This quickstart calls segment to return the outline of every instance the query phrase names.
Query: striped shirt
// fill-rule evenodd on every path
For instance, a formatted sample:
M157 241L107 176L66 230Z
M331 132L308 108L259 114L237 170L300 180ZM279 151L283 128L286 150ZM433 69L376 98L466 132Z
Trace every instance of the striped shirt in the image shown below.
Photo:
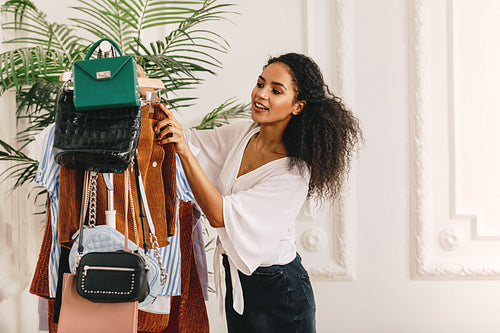
M179 233L180 229L179 222L179 216L178 212L180 200L187 202L192 200L193 196L179 158L176 154L176 177L177 191L176 220L175 235L168 238L170 245L159 249L164 263L168 263L167 269L167 280L160 294L165 295L176 296L181 294L181 281L180 277L181 263L181 257L179 239Z
M50 208L51 221L46 222L51 223L52 239L50 253L48 278L49 282L49 294L51 298L56 296L59 262L61 251L58 239L58 218L59 196L59 174L60 166L55 163L52 149L54 137L54 125L52 124L38 134L35 138L42 148L42 152L35 178L35 182L47 189L51 203Z

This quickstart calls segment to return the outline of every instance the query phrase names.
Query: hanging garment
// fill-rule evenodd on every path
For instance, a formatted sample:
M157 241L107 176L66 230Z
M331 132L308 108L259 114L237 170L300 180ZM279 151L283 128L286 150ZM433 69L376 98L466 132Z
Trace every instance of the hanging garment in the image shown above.
M171 252L177 251L177 266L180 267L182 252L179 248L180 244L176 246L165 246L181 237L179 225L185 223L175 218L182 215L176 213L178 202L175 197L177 191L172 190L181 176L175 174L174 149L173 145L161 146L155 144L152 128L156 122L165 115L159 108L155 108L154 118L149 120L148 107L144 107L143 112L143 117L148 117L147 122L143 121L143 127L139 147L139 165L145 181L146 193L151 204L150 209L155 221L155 225L160 246L163 246L163 257L167 258L167 248ZM60 168L60 198L65 198L60 202L59 221L65 221L57 225L59 243L65 246L71 246L69 240L78 217L77 213L81 198L77 189L81 189L82 181L78 171ZM47 253L49 248L52 244L52 229L47 223L36 271L32 281L31 292L44 297L49 297L46 272L48 271L49 261ZM139 316L139 325L157 325L152 331L158 331L166 327L169 315L157 315L140 311ZM97 188L100 188L98 199L102 206L98 205L98 211L97 224L104 224L105 185L101 180ZM188 288L184 282L179 282L181 274L179 269L172 268L170 279L177 279L174 290L180 292L182 288ZM117 198L122 198L120 192L124 190L118 186L115 189L115 207L123 205ZM117 228L123 227L123 212L117 212ZM116 174L116 184L123 184L123 175ZM52 316L53 299L49 299L49 316ZM199 300L203 306L205 316L206 312L203 300ZM135 183L131 183L135 194ZM137 207L137 197L133 196ZM197 279L191 279L190 283L194 283ZM133 236L133 229L128 231ZM184 179L180 184L187 183ZM50 222L49 210L47 216ZM49 196L48 203L52 204ZM191 208L190 218L193 217ZM160 235L162 228L164 232ZM193 259L193 264L197 265ZM173 305L172 310L176 309Z
M194 255L192 234L193 218L193 212L191 203L181 201L179 207L179 213L181 222L179 227L180 231L181 267L182 295L172 297L170 319L167 327L162 333L209 333L209 322L204 299L197 268L197 264Z
M50 125L36 136L35 140L40 146L42 154L40 159L35 181L47 189L50 200L51 231L52 239L50 246L48 277L49 288L48 297L55 297L57 284L59 259L61 250L60 245L71 247L71 237L78 228L79 210L81 198L81 194L78 189L82 187L83 172L60 167L54 160L52 149L54 137L54 125ZM151 212L155 222L159 246L163 247L169 244L167 237L175 235L176 208L176 191L171 190L176 186L175 164L174 159L175 154L173 145L160 146L154 142L153 127L159 119L166 117L158 106L153 114L149 113L149 106L145 106L142 110L144 119L141 125L141 135L139 143L139 163L147 191L148 198L152 198L150 206ZM98 224L103 224L106 201L106 190L101 190L98 196ZM123 174L117 174L117 192L115 196L115 207L122 207L120 191L123 191ZM118 227L123 229L123 221L124 213L119 210ZM180 283L177 283L178 288L165 291L177 296L180 292ZM179 281L179 273L174 273L171 278ZM134 195L134 204L138 207L137 196ZM33 281L38 284L36 272ZM102 180L99 188L104 189L104 184ZM60 215L65 223L59 223ZM133 187L134 194L136 191L134 182ZM175 263L176 268L181 264Z
M50 208L51 204L49 195L47 192L46 219L45 229L37 263L34 276L33 276L30 287L30 293L47 299L51 298L49 284L50 278L49 280L50 254L52 243L52 227L50 222L51 220L51 210Z
M177 229L179 224L178 215L174 213L176 223L169 226L169 234L175 232L173 236L168 237L167 242L171 244L160 248L160 254L167 269L168 278L165 285L159 295L180 295L181 291L180 274L180 255L178 235ZM54 161L51 148L52 140L40 140L44 156L44 160L40 162L39 169L48 170L56 168L57 172L45 173L45 182L53 184L54 187L59 187L59 167ZM178 209L179 200L188 201L192 200L193 196L180 162L179 158L175 155L176 170L175 177L176 191L177 197L175 209ZM66 193L65 198L72 193L72 197L77 195L76 189L80 184L79 172L66 168L62 168L63 189ZM49 282L53 287L54 292L49 295L54 298L57 281L57 267L60 250L58 243L52 242L59 251L57 252L52 251L50 257L49 267L51 267L49 278ZM198 246L196 252L198 256L197 260L201 263L202 270L203 281L207 281L206 260L206 254L203 247ZM67 228L67 222L59 229L58 222L58 214L51 214L56 218L52 219L52 234L59 238L58 233L53 231ZM143 149L149 146L144 141L150 140L152 136L141 135L140 146ZM51 126L43 131L44 137L53 138L54 128ZM66 214L70 214L68 220L74 220L76 216L75 210L69 210L66 205L64 210ZM156 211L161 210L162 206L155 202L149 204L154 206L156 203ZM52 202L52 211L58 211L58 204ZM208 286L204 282L204 292L207 298L207 292ZM193 232L197 234L202 232L199 228L195 228ZM100 188L104 188L102 183L102 179L100 182ZM104 210L102 202L99 210ZM158 218L152 210L153 217ZM135 182L131 185L135 190ZM145 111L143 116L149 115ZM154 161L151 166L156 167ZM71 243L62 242L70 246ZM173 176L166 178L172 180ZM172 205L164 205L167 207L172 207ZM203 238L198 235L196 239ZM143 154L139 154L140 159ZM76 182L77 186L73 186ZM155 111L162 111L158 109ZM65 201L63 198L63 205Z
M206 255L205 242L203 236L203 223L201 219L201 212L200 208L193 204L193 243L196 261L201 285L205 300L208 301L208 269Z
M42 154L35 177L35 182L44 187L47 191L50 201L50 218L46 220L51 226L51 236L52 238L50 252L50 256L48 272L49 294L50 297L55 297L56 293L59 261L61 251L59 243L57 230L58 226L59 191L59 165L55 163L52 149L46 149L52 146L54 139L54 125L52 124L46 128L35 137L35 141L39 143L41 147Z

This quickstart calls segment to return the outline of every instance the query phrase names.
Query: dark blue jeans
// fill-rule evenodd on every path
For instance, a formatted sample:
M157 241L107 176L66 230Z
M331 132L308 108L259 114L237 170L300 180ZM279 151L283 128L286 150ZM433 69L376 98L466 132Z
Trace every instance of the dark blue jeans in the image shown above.
M232 287L228 260L226 255L222 255L226 274L226 292L225 305L228 333L312 333L316 332L315 323L315 302L312 287L307 273L302 265L300 256L297 254L296 258L287 265L275 265L267 267L259 267L252 275L248 276L238 271L243 291L244 301L244 313L240 315L234 311L233 306Z

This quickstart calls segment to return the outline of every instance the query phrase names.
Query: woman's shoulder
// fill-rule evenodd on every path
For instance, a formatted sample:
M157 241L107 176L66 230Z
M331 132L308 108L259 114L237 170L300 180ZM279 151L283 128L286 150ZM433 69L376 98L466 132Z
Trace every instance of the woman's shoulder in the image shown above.
M261 124L256 123L251 120L247 119L242 120L234 121L230 123L217 128L219 131L223 131L243 134L253 130L261 126L259 125Z
M195 148L199 151L204 151L214 155L216 153L221 156L225 156L236 146L249 135L255 132L255 128L259 125L247 120L240 120L211 129L193 129L185 132L186 138L191 147Z
M257 132L260 125L252 121L244 120L239 121L231 122L231 123L220 126L206 132L204 130L200 132L204 132L208 136L216 137L219 142L220 140L222 145L232 146L243 140L249 136Z
M240 133L246 133L251 130L260 126L258 123L256 123L249 119L243 119L234 121L227 124L209 129L201 129L191 128L186 132L193 133L202 133L206 135L211 135L211 133L217 133L218 135L223 134Z

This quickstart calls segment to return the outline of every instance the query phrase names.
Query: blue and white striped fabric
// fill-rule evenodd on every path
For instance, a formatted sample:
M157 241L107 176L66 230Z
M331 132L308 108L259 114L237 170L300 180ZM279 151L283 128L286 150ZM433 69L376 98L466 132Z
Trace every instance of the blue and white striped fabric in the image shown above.
M185 201L190 201L194 199L179 158L176 154L176 181L177 187L176 218L175 235L168 238L170 244L167 246L160 249L161 255L166 266L167 280L164 287L160 293L162 295L176 296L181 295L181 256L179 238L179 234L180 230L178 209L180 200Z
M194 196L193 195L190 187L181 164L179 157L176 154L176 174L177 194L177 198L183 201L187 202L193 200Z
M51 220L46 223L51 223L52 237L52 242L50 252L48 278L49 276L49 293L50 297L55 297L56 293L58 278L59 261L61 250L59 243L58 225L59 191L59 174L60 166L55 163L52 149L54 137L54 125L50 125L36 136L35 138L42 148L42 153L37 171L35 177L36 182L47 189L51 204L50 208L51 216Z

